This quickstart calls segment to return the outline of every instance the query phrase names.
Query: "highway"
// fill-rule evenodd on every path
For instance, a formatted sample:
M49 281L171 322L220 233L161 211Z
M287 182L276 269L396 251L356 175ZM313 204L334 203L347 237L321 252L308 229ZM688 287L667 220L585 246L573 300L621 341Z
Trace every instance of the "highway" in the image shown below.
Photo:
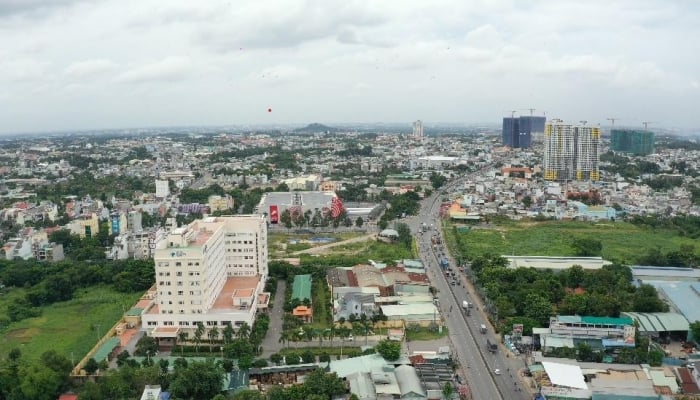
M440 193L435 193L429 198L424 200L419 215L407 219L407 223L417 239L420 256L426 267L432 284L438 291L438 298L454 349L457 361L461 364L473 399L477 400L512 399L530 399L527 391L521 387L520 381L516 378L516 369L523 366L517 359L507 358L504 352L504 347L500 345L495 353L489 352L486 347L486 338L490 339L492 343L500 343L486 318L478 301L467 317L462 308L463 301L474 303L475 295L469 291L466 279L458 270L456 263L448 253L446 247L442 244L442 251L434 252L431 243L431 238L434 234L442 237L438 213ZM438 258L443 253L450 262L450 266L458 275L461 285L451 285L441 269ZM424 233L420 233L423 223L435 228ZM479 331L480 324L485 324L488 330L485 334ZM500 372L499 376L494 372L497 368ZM453 187L458 183L451 183L449 187Z

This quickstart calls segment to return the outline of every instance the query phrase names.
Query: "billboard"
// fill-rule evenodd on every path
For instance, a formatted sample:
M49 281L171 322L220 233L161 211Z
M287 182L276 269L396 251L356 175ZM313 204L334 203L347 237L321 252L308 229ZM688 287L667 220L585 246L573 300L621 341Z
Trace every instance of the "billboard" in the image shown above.
M279 221L279 215L278 206L276 205L270 205L269 216L270 214L270 222L276 225Z

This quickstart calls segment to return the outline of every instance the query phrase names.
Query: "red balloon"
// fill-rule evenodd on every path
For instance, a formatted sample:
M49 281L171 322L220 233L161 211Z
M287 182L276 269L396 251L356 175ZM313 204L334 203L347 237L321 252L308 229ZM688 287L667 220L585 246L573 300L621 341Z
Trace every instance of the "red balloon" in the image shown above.
M270 108L269 107L267 111L269 112L272 112L272 109Z

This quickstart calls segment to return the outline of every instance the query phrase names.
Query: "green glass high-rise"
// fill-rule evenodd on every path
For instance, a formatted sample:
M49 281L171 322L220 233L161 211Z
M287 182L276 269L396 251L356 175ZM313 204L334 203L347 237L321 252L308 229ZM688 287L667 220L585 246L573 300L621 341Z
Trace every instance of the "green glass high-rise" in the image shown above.
M611 132L611 150L616 151L630 153L637 155L646 155L653 154L655 150L655 136L653 132L643 130L621 129L613 129Z

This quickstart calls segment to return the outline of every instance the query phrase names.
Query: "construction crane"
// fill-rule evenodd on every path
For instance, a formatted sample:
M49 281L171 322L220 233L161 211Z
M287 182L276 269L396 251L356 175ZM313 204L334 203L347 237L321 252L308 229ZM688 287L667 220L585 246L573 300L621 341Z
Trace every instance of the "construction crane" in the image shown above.
M585 126L588 121L586 120L580 120L579 122L583 125Z
M536 109L532 108L529 108L525 109L530 111L530 116L533 116L533 114Z
M611 121L611 126L614 127L615 123L616 120L620 120L617 118L607 118L608 121Z
M653 123L655 122L645 121L641 123L644 125L644 129L647 130L648 130L648 125Z
M511 112L511 118L514 118L514 114L518 111L514 110L512 111Z

